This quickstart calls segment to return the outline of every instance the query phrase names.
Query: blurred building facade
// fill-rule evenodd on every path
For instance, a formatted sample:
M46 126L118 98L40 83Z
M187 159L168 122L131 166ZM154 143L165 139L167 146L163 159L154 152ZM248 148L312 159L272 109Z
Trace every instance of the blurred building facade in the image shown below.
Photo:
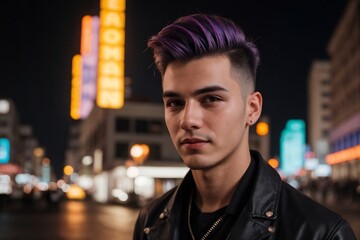
M67 147L65 151L65 163L73 167L76 172L79 172L80 170L81 165L80 164L81 155L80 149L81 151L80 141L81 121L73 121L71 125L69 125L69 132L67 142Z
M20 163L23 169L23 172L33 174L37 176L41 176L41 161L43 160L34 155L34 150L39 147L39 145L38 141L34 136L32 127L28 125L23 125L18 128L19 133L20 143L19 148L20 146L21 159Z
M103 109L95 106L89 116L80 123L77 127L73 128L67 154L68 158L67 163L73 165L75 169L80 169L82 164L80 160L86 156L90 156L93 160L93 169L95 173L102 171L110 170L117 166L124 165L127 160L131 159L130 152L131 147L135 144L145 144L149 146L150 150L148 158L149 161L180 162L180 159L168 133L165 124L163 116L163 104L157 103L129 101L125 103L123 108L119 109Z
M9 99L0 99L0 197L2 194L9 195L11 199L24 199L28 196L34 197L34 199L38 199L37 196L41 196L40 192L48 190L50 182L56 179L50 159L46 157L45 149L39 146L38 140L34 136L32 126L21 124L20 117L14 102Z
M0 138L2 143L0 147L0 174L8 174L12 175L21 172L32 174L40 176L41 172L36 170L40 169L40 162L33 153L34 149L39 146L37 139L34 137L32 127L28 125L21 124L20 117L14 102L10 99L0 99ZM5 147L3 143L5 143L8 142L8 147Z
M329 61L321 60L315 60L312 64L310 70L308 80L308 140L310 147L311 151L315 154L316 159L318 159L320 163L325 163L325 157L329 152L329 134L331 117L330 106L330 100L331 96L330 87L330 82L331 78L330 73L330 65Z
M10 144L10 148L9 157L9 162L19 164L22 162L21 156L19 153L21 148L20 143L20 134L18 130L20 125L19 120L19 116L15 105L13 101L9 99L0 99L0 109L1 107L0 114L0 138L8 140ZM4 151L3 154L7 154Z
M349 0L348 4L328 44L328 52L330 56L331 74L331 82L330 86L331 90L330 111L331 109L331 128L329 136L331 152L326 158L327 163L331 164L333 172L332 176L335 181L350 181L354 180L359 181L360 177L360 66L360 0Z

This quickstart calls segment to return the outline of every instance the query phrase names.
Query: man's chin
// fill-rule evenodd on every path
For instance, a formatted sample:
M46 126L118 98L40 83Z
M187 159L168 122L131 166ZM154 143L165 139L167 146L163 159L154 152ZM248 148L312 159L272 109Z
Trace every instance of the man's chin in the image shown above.
M206 161L202 159L183 159L183 163L188 167L193 170L206 170L212 167L211 166L207 161Z

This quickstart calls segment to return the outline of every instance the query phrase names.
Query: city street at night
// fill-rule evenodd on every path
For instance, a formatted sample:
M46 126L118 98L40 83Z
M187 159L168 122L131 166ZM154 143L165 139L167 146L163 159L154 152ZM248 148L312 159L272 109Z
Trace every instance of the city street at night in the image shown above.
M108 240L112 239L125 240L132 240L133 227L138 213L138 209L130 208L121 205L113 204L102 204L89 201L63 201L57 206L49 206L44 202L38 202L37 205L28 205L21 203L10 203L0 211L0 239L12 240L27 239L46 240L50 239L57 240L94 240L101 239ZM337 205L336 210L349 221L353 228L358 239L360 239L360 208L349 208L348 203L344 210L345 205Z
M336 239L355 240L346 220L360 240L360 0L302 1L206 1L67 0L55 1L36 0L32 1L5 1L0 19L1 84L0 89L0 240L133 240L134 227L141 208L146 206L136 225L136 238L150 238L154 240L193 239L260 239L293 240ZM306 198L308 197L339 214L343 219ZM167 221L155 226L153 219ZM148 206L157 198L159 203Z

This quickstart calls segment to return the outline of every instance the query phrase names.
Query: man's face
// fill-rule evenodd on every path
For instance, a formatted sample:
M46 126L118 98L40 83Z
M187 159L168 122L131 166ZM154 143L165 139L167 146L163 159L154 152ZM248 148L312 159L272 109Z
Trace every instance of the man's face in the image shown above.
M163 99L165 107L165 120L173 142L184 162L187 166L193 169L209 169L220 164L231 164L237 161L241 161L241 156L249 151L248 142L248 132L249 120L253 110L252 106L254 102L251 95L243 97L241 93L241 84L235 78L235 74L227 57L223 56L210 56L190 61L185 63L175 62L169 64L163 78Z

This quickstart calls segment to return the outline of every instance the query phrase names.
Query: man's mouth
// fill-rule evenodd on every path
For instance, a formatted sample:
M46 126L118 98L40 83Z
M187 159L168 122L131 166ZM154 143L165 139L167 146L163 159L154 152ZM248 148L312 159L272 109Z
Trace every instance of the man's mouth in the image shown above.
M185 138L181 140L181 144L194 144L208 142L208 141L203 139L197 138Z

